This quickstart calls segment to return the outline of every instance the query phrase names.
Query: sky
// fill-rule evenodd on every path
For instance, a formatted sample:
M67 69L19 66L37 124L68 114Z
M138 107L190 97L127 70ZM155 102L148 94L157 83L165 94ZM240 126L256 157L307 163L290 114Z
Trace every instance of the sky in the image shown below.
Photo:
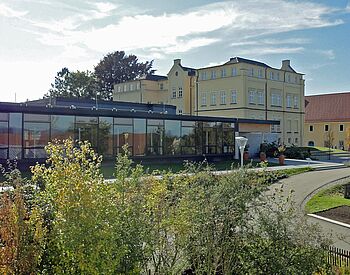
M175 59L181 58L182 65L197 68L224 63L231 57L238 56L263 62L273 67L280 68L282 59L290 59L292 67L297 71L305 74L305 95L350 91L350 2L346 0L235 0L229 1L189 0L117 0L113 1L55 0L0 0L0 101L17 102L41 98L49 89L57 72L66 66L71 70L93 70L95 65L109 52L123 50L128 54L136 54L140 61L154 60L153 66L157 74L167 75Z

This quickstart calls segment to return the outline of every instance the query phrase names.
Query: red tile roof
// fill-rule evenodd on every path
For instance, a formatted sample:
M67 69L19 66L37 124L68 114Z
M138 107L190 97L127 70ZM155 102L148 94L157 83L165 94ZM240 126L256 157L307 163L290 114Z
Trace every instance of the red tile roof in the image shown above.
M310 96L305 96L305 122L338 121L350 121L350 92L343 93L329 94Z

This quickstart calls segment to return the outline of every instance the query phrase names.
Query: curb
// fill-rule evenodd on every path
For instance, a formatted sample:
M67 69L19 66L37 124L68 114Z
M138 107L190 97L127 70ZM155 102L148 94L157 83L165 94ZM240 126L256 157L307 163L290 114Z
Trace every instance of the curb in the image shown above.
M314 214L308 214L306 215L320 220L321 220L334 224L345 227L350 229L350 225L345 223L334 220L327 218Z

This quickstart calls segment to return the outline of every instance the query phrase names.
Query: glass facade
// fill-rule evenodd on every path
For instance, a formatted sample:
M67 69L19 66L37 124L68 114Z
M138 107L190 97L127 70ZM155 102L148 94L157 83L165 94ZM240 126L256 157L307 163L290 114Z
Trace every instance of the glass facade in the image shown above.
M50 140L60 140L72 138L78 141L89 141L94 149L105 158L113 158L122 151L123 145L128 145L128 150L132 156L196 156L220 154L234 154L234 138L235 124L217 121L198 121L194 116L192 120L177 119L179 120L167 119L125 118L119 117L60 115L46 115L15 113L0 113L0 159L38 159L46 157L44 148Z

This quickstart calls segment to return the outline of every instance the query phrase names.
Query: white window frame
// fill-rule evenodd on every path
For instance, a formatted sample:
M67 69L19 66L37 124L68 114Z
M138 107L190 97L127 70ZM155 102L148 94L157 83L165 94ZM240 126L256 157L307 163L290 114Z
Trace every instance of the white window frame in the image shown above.
M183 88L182 87L178 87L178 98L182 98L183 96Z
M254 90L249 90L249 101L248 99L249 104L255 104L255 95L256 91Z
M221 105L225 105L226 103L226 91L221 91L220 94L220 103Z
M299 100L298 96L294 96L293 101L293 105L295 109L298 109L299 107Z
M231 93L231 104L237 104L237 90L232 90Z
M212 70L211 73L211 79L216 79L216 70Z
M272 71L270 71L270 80L274 80L274 72Z
M140 88L140 82L137 82L136 85L136 89L139 90Z
M178 109L178 114L181 115L183 114L183 110L182 109Z
M254 75L254 69L252 66L250 69L249 67L248 74L249 76L253 77Z
M176 98L176 89L174 86L172 89L172 97L173 99Z
M258 69L258 78L263 78L262 69Z
M207 104L207 96L205 92L203 93L202 94L201 101L201 105L204 106L208 105Z
M344 128L344 124L339 124L339 132L344 132L345 126ZM341 131L341 125L343 129Z
M281 107L282 105L281 95L278 93L272 93L271 96L271 104L272 106Z
M206 71L202 72L201 73L201 80L207 80L207 75Z
M258 104L260 105L264 105L264 92L262 91L257 91Z
M292 96L289 94L287 94L286 103L286 107L288 108L292 108Z
M124 92L128 91L127 90L127 84L124 84Z
M117 86L117 92L121 92L121 86Z
M237 76L237 68L236 67L232 67L231 74L233 76Z
M221 71L221 75L222 79L224 77L226 77L226 68L222 68Z
M212 92L211 94L211 98L210 105L214 106L217 105L216 100L216 92Z
M133 91L134 90L134 86L132 82L130 85L130 91Z
M299 131L299 122L300 121L296 120L294 122L294 133L298 133Z

